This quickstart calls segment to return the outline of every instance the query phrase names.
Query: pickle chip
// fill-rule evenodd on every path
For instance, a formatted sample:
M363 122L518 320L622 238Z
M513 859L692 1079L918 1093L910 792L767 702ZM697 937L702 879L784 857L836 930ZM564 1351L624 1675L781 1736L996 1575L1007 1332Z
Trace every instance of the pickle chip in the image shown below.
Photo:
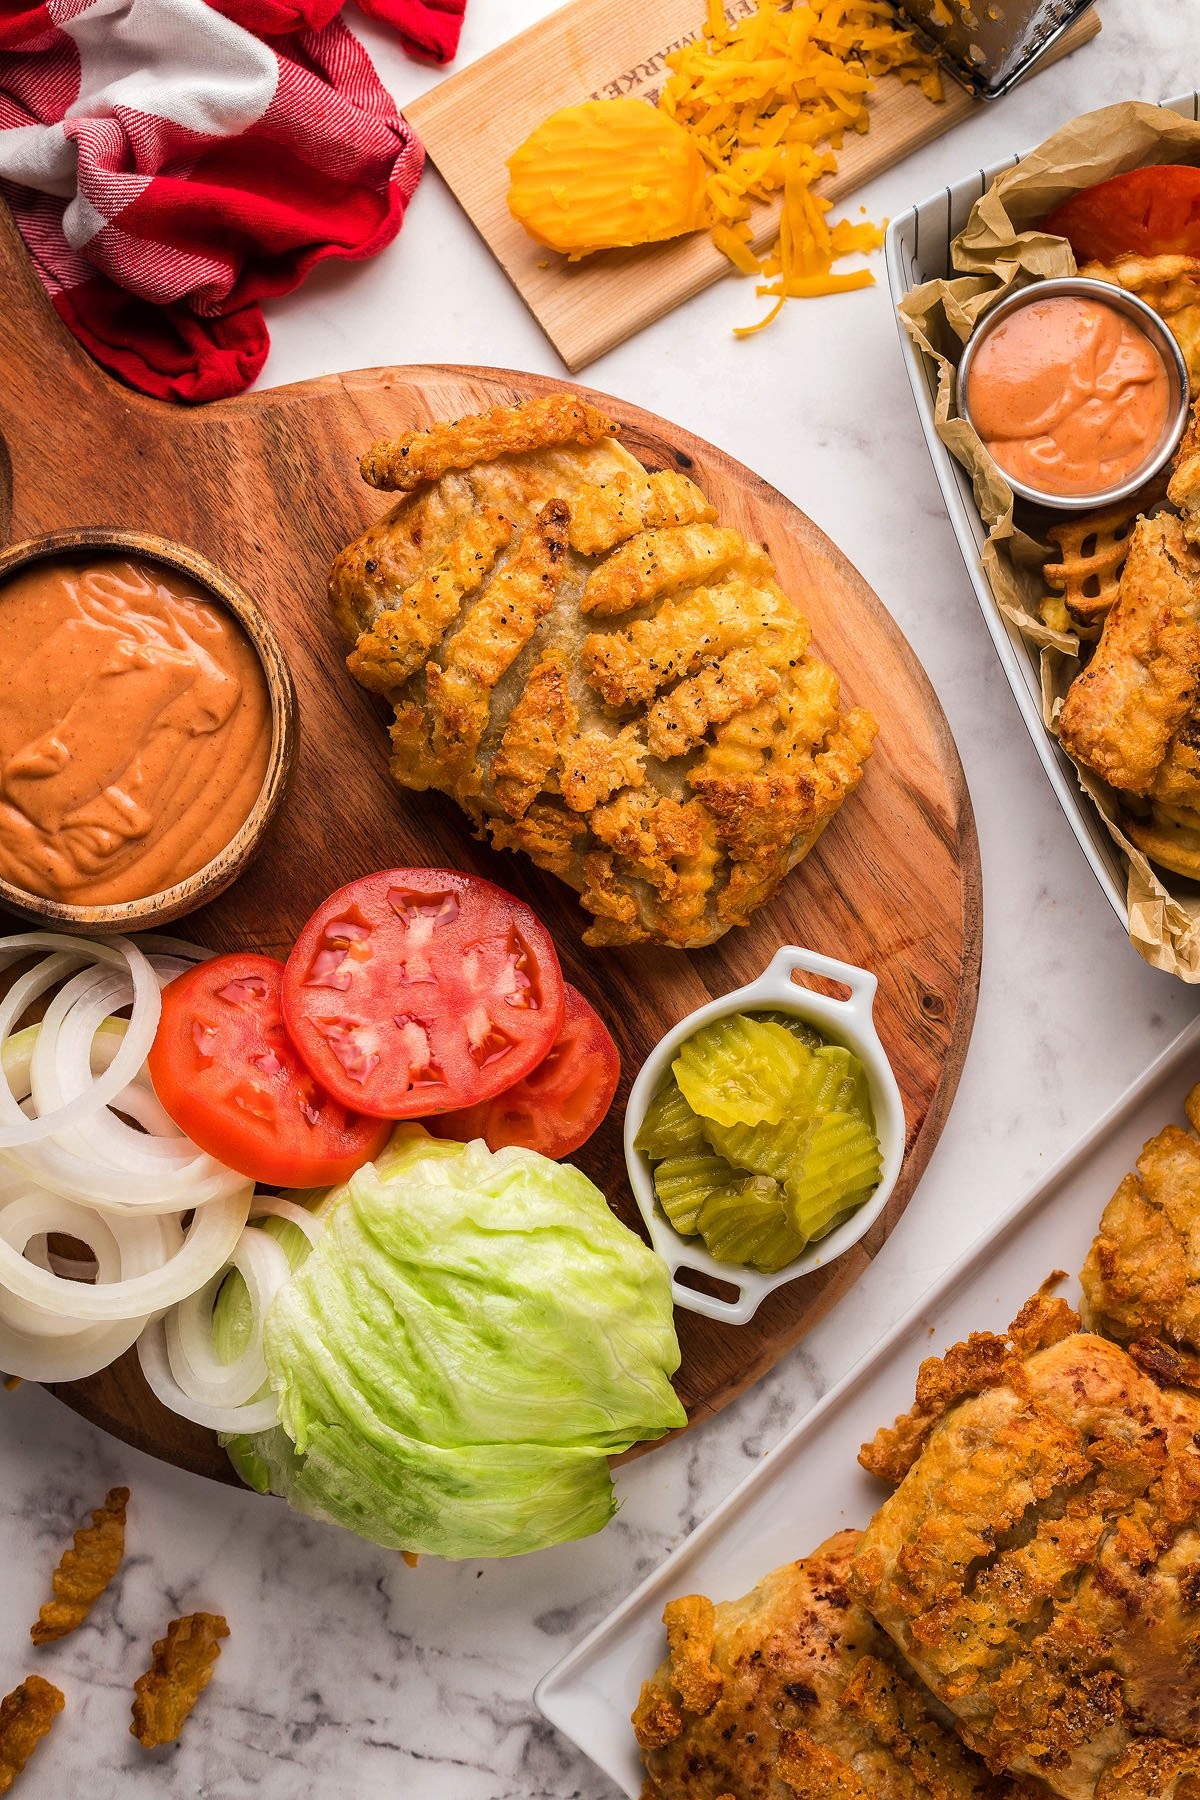
M706 1147L703 1152L665 1158L654 1171L656 1197L674 1228L683 1235L694 1235L699 1231L698 1218L704 1204L716 1192L722 1191L737 1180L738 1172L722 1156L711 1154Z
M788 1107L790 1096L812 1053L783 1026L746 1015L735 1014L702 1027L684 1042L672 1068L685 1099L697 1114L723 1125L778 1124Z
M707 1148L704 1124L685 1099L672 1073L651 1101L635 1141L635 1148L653 1159L677 1156Z
M859 1115L834 1112L814 1120L808 1140L784 1183L794 1225L811 1240L828 1234L838 1222L865 1201L878 1183L882 1160L875 1134Z
M767 1273L775 1273L797 1257L805 1247L805 1237L795 1229L783 1188L770 1177L752 1176L717 1190L705 1202L699 1213L699 1232L710 1254L718 1261L746 1265Z

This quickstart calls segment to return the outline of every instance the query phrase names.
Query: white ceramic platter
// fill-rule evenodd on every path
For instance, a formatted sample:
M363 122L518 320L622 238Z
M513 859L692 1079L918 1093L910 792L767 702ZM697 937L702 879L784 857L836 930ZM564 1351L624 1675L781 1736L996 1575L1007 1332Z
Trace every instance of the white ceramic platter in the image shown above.
M542 1680L534 1696L543 1714L581 1748L631 1797L641 1792L641 1770L629 1721L643 1677L650 1675L666 1650L660 1615L669 1598L700 1591L717 1601L742 1595L771 1568L803 1555L841 1527L865 1524L888 1491L861 1472L855 1459L860 1444L911 1404L918 1365L924 1357L976 1329L1003 1330L1027 1297L1056 1269L1070 1272L1061 1291L1074 1301L1079 1271L1105 1205L1145 1141L1169 1121L1183 1122L1183 1097L1200 1076L1200 1020L1187 1028L1073 1150L847 1375L653 1575Z
M980 607L1003 668L1042 765L1084 853L1123 925L1127 922L1125 867L1093 804L1080 787L1073 766L1043 724L1037 655L997 607L979 557L987 533L974 502L969 476L937 436L933 419L937 385L935 370L897 321L905 363L925 438L939 484ZM1022 160L1016 155L976 171L916 204L891 222L885 239L885 261L893 303L922 282L954 274L950 264L950 243L966 223L972 207L998 174ZM1200 119L1200 93L1191 92L1165 100L1162 104L1189 118Z

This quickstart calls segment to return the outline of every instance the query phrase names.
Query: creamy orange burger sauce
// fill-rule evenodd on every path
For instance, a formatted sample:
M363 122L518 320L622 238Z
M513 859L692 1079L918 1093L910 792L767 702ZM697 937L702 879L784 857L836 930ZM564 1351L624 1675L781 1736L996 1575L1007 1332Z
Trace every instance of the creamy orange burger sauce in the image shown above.
M1071 496L1108 490L1133 476L1160 445L1170 406L1170 385L1162 356L1145 332L1117 309L1081 296L1060 295L1022 305L981 338L968 371L966 402L972 424L1002 470L1027 486L1049 494Z
M265 676L256 651L233 616L171 570L148 562L100 556L36 562L0 583L0 875L29 892L77 905L112 904L153 895L196 872L224 848L249 815L265 778L271 745L271 707Z

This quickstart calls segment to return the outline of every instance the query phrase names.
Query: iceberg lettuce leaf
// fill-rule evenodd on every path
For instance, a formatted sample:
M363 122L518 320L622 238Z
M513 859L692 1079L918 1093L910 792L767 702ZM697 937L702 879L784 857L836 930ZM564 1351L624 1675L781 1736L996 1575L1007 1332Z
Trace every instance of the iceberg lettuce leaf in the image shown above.
M514 1555L598 1530L615 1510L607 1456L687 1422L668 1378L679 1364L666 1265L615 1217L598 1189L577 1170L523 1150L448 1143L402 1126L376 1164L364 1167L323 1203L325 1235L271 1304L264 1331L267 1363L280 1406L280 1430L243 1443L242 1458L299 1510L340 1523L384 1545L448 1557Z

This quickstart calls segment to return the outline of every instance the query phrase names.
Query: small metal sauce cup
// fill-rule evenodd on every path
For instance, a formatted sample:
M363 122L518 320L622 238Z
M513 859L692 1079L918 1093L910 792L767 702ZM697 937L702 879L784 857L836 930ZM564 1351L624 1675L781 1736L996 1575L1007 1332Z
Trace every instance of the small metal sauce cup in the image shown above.
M1028 303L1058 297L1077 297L1096 301L1131 319L1147 335L1162 359L1170 387L1167 419L1161 436L1142 464L1122 483L1084 493L1069 495L1031 487L997 466L1015 495L1055 511L1082 512L1130 498L1164 467L1173 454L1186 427L1190 409L1187 363L1171 330L1153 309L1134 295L1102 281L1077 276L1037 281L1007 296L980 320L968 341L958 368L956 393L959 414L974 426L967 400L969 374L979 346L995 327Z

